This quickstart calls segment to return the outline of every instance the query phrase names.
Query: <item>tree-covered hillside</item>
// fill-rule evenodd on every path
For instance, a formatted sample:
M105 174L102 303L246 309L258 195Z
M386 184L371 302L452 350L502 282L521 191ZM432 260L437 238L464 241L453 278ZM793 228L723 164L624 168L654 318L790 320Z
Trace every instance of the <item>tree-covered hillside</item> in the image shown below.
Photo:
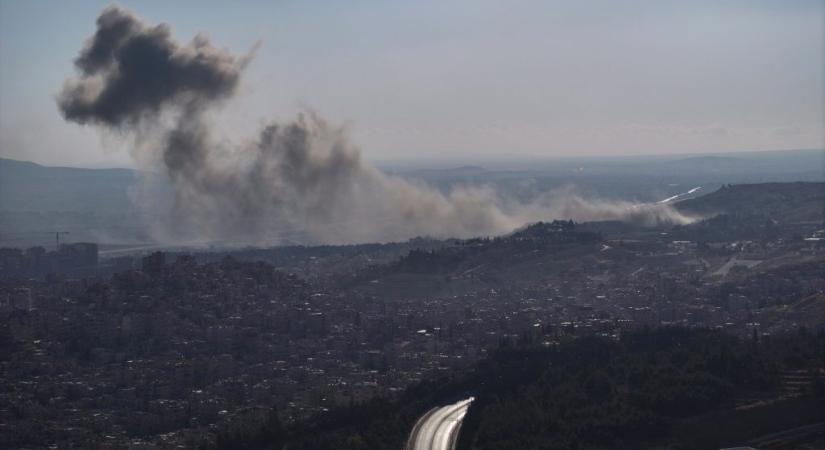
M468 369L410 388L395 401L379 400L334 411L283 429L273 418L263 426L225 431L219 443L222 448L356 449L401 449L417 417L433 406L471 395L476 397L464 421L458 445L460 449L594 449L662 448L679 449L720 447L741 444L765 434L797 426L825 420L825 384L821 368L825 366L825 333L814 334L804 329L794 336L740 340L715 331L670 328L628 333L618 341L597 337L571 338L553 346L525 339L499 348L486 359ZM794 390L788 391L788 374L793 374Z
M770 183L727 185L709 194L676 203L676 208L685 213L706 216L723 214L756 217L774 218L783 222L814 221L822 221L825 210L825 183L801 182L791 183Z

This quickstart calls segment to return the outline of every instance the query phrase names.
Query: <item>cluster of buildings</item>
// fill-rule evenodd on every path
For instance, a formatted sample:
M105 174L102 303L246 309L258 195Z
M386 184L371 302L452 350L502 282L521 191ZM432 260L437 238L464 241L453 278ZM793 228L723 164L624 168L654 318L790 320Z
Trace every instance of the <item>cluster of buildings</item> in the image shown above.
M41 246L31 247L27 249L13 248L0 248L0 279L27 278L39 278L47 275L60 273L75 276L92 276L96 274L98 266L98 245L94 243L71 243L67 244L59 244L56 249L50 251Z
M744 272L715 274L728 260L757 252L750 244L705 251L690 243L661 241L653 246L648 242L606 242L595 257L570 259L563 273L551 272L532 283L500 283L499 287L459 295L385 300L358 290L336 289L274 269L271 265L230 259L202 264L185 255L172 261L160 252L143 258L139 269L126 270L109 278L54 276L39 280L23 277L0 282L0 448L46 448L60 442L73 442L85 448L159 448L194 447L211 439L223 427L260 421L274 404L287 422L335 408L364 402L377 396L390 397L418 381L476 362L491 348L527 342L544 346L577 336L595 334L617 338L626 328L667 324L721 328L747 335L754 329L769 333L768 315L790 299L825 293L825 280L815 274L823 268L820 248L801 259L804 269L770 272L770 286ZM801 251L798 244L776 244L762 253L762 258ZM89 251L77 261L96 262L96 252L82 246Z

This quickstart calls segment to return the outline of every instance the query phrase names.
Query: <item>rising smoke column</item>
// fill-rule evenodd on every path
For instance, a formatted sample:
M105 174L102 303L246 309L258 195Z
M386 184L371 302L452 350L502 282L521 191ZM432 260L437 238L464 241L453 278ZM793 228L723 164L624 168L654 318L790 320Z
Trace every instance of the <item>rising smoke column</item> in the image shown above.
M255 243L275 243L286 238L315 242L353 242L399 240L419 235L463 237L507 232L530 221L564 218L580 220L615 219L652 223L664 221L682 223L690 221L665 204L659 206L589 202L569 192L550 193L527 205L501 197L489 187L462 187L445 194L430 187L383 174L364 161L341 129L332 127L314 113L303 114L290 123L267 125L252 144L228 149L210 134L209 112L233 96L252 54L239 57L214 46L201 34L185 46L175 41L167 24L149 25L127 10L114 6L106 8L97 19L97 29L74 62L79 76L66 82L56 101L65 119L86 125L93 125L134 139L133 156L152 170L161 169L173 186L172 201L167 205L142 203L162 219L156 231L160 239L194 239Z

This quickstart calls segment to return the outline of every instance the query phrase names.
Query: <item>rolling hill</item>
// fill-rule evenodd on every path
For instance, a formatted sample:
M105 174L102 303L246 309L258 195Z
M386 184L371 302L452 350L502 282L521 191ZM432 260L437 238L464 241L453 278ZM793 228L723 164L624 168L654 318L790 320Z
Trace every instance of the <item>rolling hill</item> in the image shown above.
M722 214L728 214L742 216L761 216L788 223L822 221L825 210L825 183L803 182L792 182L790 183L771 183L727 185L709 194L675 203L676 208L683 212L707 217Z

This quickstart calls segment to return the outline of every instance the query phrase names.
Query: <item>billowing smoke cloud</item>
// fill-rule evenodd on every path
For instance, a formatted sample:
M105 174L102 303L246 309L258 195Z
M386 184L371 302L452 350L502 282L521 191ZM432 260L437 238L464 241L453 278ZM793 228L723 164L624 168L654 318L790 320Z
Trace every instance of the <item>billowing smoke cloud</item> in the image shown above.
M79 77L66 82L57 100L65 119L134 136L137 160L162 167L174 188L169 204L152 203L153 213L162 218L156 230L161 240L196 239L242 243L289 241L320 242L352 242L398 240L420 235L460 237L504 233L531 221L570 217L576 220L617 219L647 223L691 221L666 205L644 205L587 201L569 191L554 191L528 203L503 198L490 187L460 187L445 193L426 185L383 174L363 161L343 130L330 125L311 112L289 123L267 125L253 143L228 149L210 134L209 111L234 94L250 56L238 57L214 47L201 35L185 46L175 41L167 25L150 26L125 9L110 6L99 15L96 31L75 61Z

